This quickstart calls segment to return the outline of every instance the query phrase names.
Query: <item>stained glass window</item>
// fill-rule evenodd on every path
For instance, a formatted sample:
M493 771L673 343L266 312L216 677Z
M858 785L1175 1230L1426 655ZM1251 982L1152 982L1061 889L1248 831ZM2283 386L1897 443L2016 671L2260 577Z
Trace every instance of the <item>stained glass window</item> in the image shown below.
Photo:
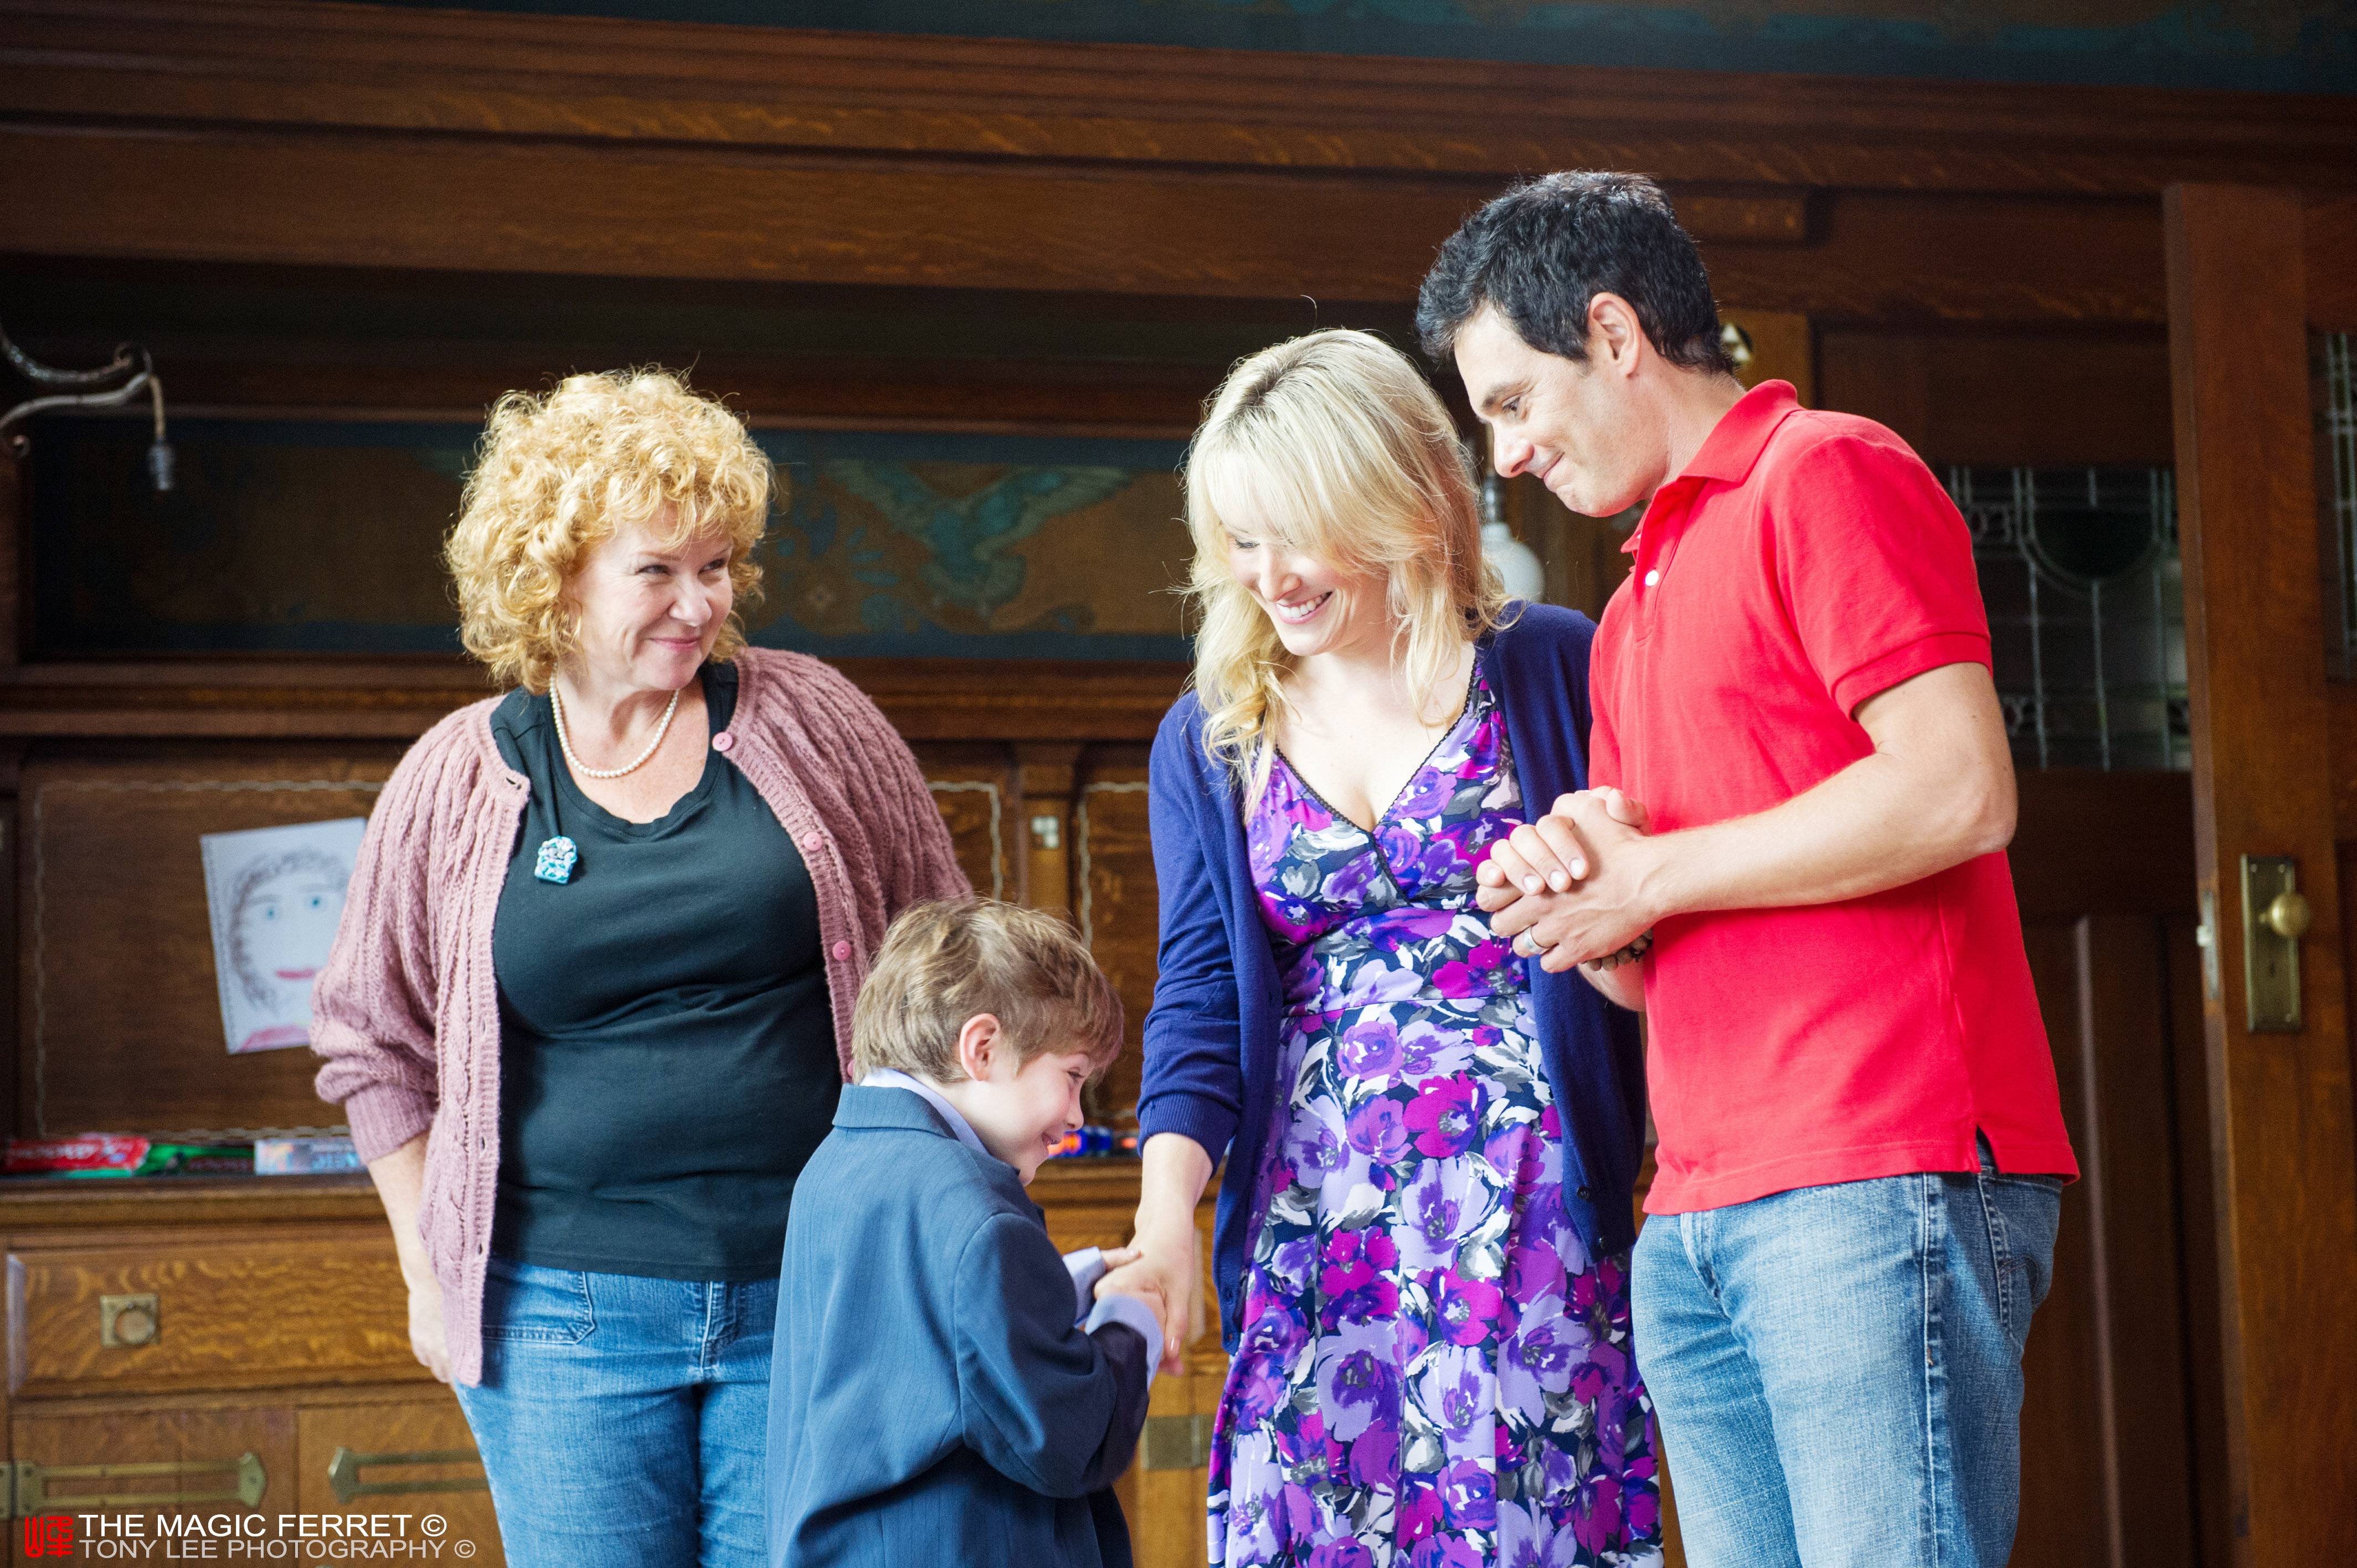
M1995 675L2017 766L2034 768L2179 769L2190 767L2181 575L2171 469L2164 468L1959 468L1947 471L1949 491L1969 523L1992 636Z

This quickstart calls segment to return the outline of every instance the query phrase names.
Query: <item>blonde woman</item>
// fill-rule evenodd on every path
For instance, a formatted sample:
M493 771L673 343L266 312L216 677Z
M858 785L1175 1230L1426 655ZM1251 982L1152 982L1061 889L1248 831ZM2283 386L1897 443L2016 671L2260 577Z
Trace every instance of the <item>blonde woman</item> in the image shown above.
M1213 1563L1330 1566L1646 1563L1658 1556L1656 1471L1650 1407L1632 1361L1625 1285L1644 1092L1634 1022L1575 973L1549 974L1493 934L1475 905L1475 872L1491 843L1585 782L1588 620L1546 607L1508 606L1480 554L1474 489L1449 417L1412 364L1373 337L1329 330L1266 349L1233 371L1195 438L1185 478L1201 628L1193 689L1164 721L1152 757L1152 834L1162 895L1161 973L1144 1039L1144 1182L1135 1238L1173 1315L1167 1354L1175 1367L1195 1276L1193 1208L1224 1150L1211 1266L1231 1369L1214 1427L1209 1541Z
M373 814L312 1012L320 1096L341 1104L393 1225L418 1359L455 1385L483 1457L511 1565L760 1564L771 1326L789 1199L801 1167L827 1133L850 1060L850 1021L861 977L892 916L910 904L968 893L939 814L907 748L864 696L815 660L746 648L734 606L757 588L771 467L737 418L664 372L574 376L543 397L511 393L495 407L447 551L468 647L509 691L441 722L402 760Z

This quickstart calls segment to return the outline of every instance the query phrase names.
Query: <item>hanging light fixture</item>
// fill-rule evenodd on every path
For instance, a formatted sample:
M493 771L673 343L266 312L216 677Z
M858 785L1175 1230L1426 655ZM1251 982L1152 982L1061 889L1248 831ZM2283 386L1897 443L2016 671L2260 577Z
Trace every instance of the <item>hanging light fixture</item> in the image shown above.
M167 442L163 392L147 350L136 344L119 345L110 364L90 371L65 371L42 364L22 351L0 328L0 351L22 376L39 386L103 389L39 395L16 404L0 416L0 433L11 453L20 457L30 449L27 435L9 427L36 413L59 408L115 406L130 402L145 390L153 402L154 437L146 455L149 476L157 493L169 492L174 487L174 451Z
M1482 466L1485 475L1480 490L1482 517L1481 538L1484 557L1499 570L1508 596L1534 603L1544 602L1545 575L1542 561L1529 546L1515 538L1504 518L1505 480L1496 473L1493 464L1485 460Z

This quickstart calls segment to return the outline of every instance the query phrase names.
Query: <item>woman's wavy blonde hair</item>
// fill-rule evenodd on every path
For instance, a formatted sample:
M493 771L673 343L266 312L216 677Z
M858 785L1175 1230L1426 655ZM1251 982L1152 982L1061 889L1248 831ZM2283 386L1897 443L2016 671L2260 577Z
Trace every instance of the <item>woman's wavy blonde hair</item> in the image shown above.
M1265 610L1234 577L1229 561L1231 521L1249 537L1275 538L1345 575L1384 578L1395 630L1394 655L1423 712L1447 700L1440 689L1465 641L1494 628L1506 601L1500 578L1481 553L1477 493L1454 424L1437 394L1407 358L1370 333L1328 329L1278 344L1238 363L1221 387L1191 444L1185 471L1187 517L1195 549L1189 592L1200 617L1193 684L1205 712L1204 740L1210 754L1229 765L1249 800L1256 800L1270 774L1274 719L1289 707L1283 683L1294 666Z
M509 392L494 405L444 554L458 592L463 643L499 683L544 692L556 668L577 648L577 608L565 589L585 554L625 524L649 522L671 509L658 542L667 551L716 530L731 541L730 577L739 606L759 599L761 570L750 556L766 526L774 470L740 420L718 403L693 392L680 375L651 368L569 376L545 394ZM743 626L733 609L713 650L713 659L726 661L744 645Z

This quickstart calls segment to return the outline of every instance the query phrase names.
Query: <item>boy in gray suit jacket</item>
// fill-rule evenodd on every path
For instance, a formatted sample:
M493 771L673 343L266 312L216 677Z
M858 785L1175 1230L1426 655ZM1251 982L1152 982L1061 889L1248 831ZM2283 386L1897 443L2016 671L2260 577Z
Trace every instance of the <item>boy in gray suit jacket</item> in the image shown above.
M857 1001L853 1026L856 1085L844 1090L832 1131L797 1180L789 1222L778 1307L769 1437L768 1535L770 1568L958 1563L971 1568L1129 1568L1129 1537L1110 1485L1127 1467L1142 1427L1162 1338L1155 1303L1121 1294L1092 1300L1091 1285L1130 1253L1059 1255L1024 1187L1081 1116L1080 1088L1119 1051L1122 1006L1075 933L1052 917L1002 903L974 900L913 907L892 926Z

